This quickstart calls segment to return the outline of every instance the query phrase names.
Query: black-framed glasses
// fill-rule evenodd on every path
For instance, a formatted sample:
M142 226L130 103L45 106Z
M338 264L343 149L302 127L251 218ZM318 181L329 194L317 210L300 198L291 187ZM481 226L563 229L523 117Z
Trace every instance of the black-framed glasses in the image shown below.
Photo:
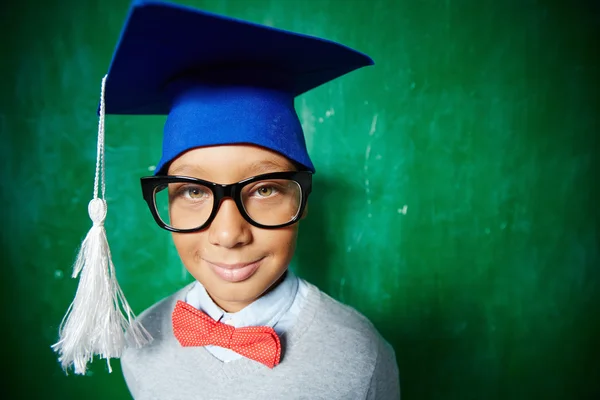
M246 221L259 228L272 229L288 226L298 221L303 214L312 186L312 173L308 171L287 171L270 173L254 176L232 184L220 184L196 178L184 176L154 176L141 178L141 183L143 196L155 220L160 227L173 232L185 233L199 231L209 226L216 216L221 203L226 198L233 199L240 213Z

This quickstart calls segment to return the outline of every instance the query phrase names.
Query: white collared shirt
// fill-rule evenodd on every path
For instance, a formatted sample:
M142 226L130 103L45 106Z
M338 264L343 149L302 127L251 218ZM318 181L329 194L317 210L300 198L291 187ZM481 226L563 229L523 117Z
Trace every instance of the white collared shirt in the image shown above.
M204 312L216 321L224 323L238 328L252 326L268 326L273 328L279 336L294 324L308 293L308 288L305 282L297 277L292 271L288 270L284 279L278 286L238 312L234 313L228 313L221 309L210 297L201 283L196 281L186 296L185 301L192 306ZM224 362L232 361L243 357L231 350L215 346L206 346L207 350L218 359Z

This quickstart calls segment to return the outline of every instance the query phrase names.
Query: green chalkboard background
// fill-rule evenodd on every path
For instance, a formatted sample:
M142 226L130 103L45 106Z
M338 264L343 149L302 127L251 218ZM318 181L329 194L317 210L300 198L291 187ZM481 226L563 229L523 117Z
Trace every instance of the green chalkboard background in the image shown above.
M297 107L318 172L308 220L302 222L294 270L336 298L354 306L369 317L396 349L404 399L600 399L600 275L598 201L599 66L600 8L594 1L549 2L528 0L417 1L399 0L186 0L184 4L340 41L370 54L378 64L349 75L298 98ZM43 1L3 1L0 7L0 106L1 246L3 314L2 390L17 393L4 398L129 399L117 360L111 375L102 361L95 362L89 377L64 376L49 345L56 341L58 325L77 287L69 275L78 244L91 225L86 210L92 191L97 119L95 113L101 78L105 74L130 2L124 0L55 0ZM167 233L156 227L140 195L139 180L158 162L163 118L109 117L107 123L108 234L120 281L136 313L189 282Z

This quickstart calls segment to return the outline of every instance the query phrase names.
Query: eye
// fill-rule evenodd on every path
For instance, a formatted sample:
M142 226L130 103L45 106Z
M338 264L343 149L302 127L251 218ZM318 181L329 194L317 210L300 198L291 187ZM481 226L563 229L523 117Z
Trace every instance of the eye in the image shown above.
M256 190L256 193L261 197L268 197L272 195L275 191L275 189L271 186L262 186Z
M181 198L189 200L201 200L209 195L209 189L203 186L199 185L183 185L176 189L174 197L177 198Z
M192 199L199 199L203 197L206 193L204 191L197 187L189 187L184 189L184 195Z

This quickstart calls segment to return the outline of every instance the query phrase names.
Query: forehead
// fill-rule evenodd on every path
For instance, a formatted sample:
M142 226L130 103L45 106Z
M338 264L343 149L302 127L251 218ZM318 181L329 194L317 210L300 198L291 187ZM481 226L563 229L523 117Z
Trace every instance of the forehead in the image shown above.
M296 169L293 163L286 157L274 151L254 145L240 144L236 145L228 145L201 147L190 150L177 157L170 165L168 171L168 175L182 175L200 178L222 183L232 183L253 176L271 172L288 171Z

